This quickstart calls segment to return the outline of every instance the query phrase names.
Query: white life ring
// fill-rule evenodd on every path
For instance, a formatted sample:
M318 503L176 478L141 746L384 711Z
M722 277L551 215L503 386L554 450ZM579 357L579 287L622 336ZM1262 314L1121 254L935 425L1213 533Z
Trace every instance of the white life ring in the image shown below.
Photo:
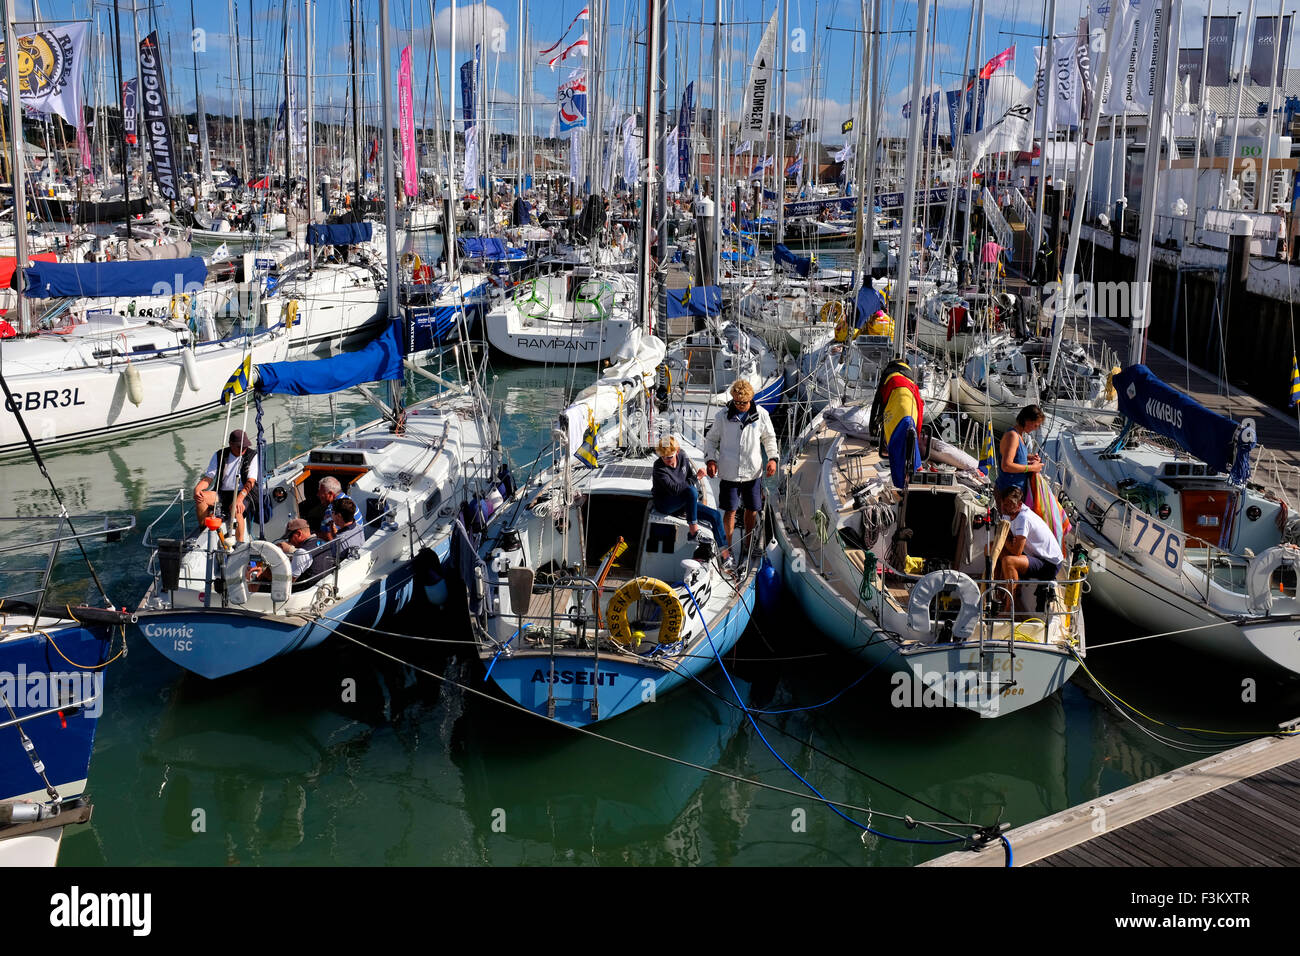
M259 557L271 572L270 596L274 604L281 604L289 598L292 588L292 572L288 557L275 543L263 540L256 540L236 546L226 560L223 568L226 598L230 604L242 605L247 602L249 594L246 577L251 556Z
M1252 612L1265 615L1271 612L1274 596L1271 586L1272 573L1281 566L1291 566L1300 577L1300 547L1289 544L1283 544L1267 549L1249 560L1246 575L1246 586L1250 608Z
M932 572L923 576L912 588L908 609L908 624L913 631L924 634L931 633L933 624L930 614L930 605L934 598L947 588L956 587L961 606L953 623L953 638L960 640L969 640L974 634L981 610L981 601L978 587L972 578L960 571L947 569Z

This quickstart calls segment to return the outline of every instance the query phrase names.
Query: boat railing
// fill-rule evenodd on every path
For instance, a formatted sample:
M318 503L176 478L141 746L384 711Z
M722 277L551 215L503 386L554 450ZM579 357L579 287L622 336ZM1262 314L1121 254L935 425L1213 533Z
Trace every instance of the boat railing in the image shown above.
M123 534L133 529L136 524L135 516L125 519L115 519L107 515L91 515L78 518L76 522L96 522L94 530L79 530L71 517L65 513L58 515L0 517L0 541L12 542L0 545L0 557L9 554L32 554L47 549L42 565L30 567L0 567L0 578L8 579L12 576L39 575L39 584L0 593L0 608L7 602L20 600L34 607L33 621L38 620L45 603L51 576L61 548L64 544L102 537L111 542L120 540ZM17 540L18 534L3 529L19 525L26 528L38 521L54 521L56 525L53 535L34 540Z

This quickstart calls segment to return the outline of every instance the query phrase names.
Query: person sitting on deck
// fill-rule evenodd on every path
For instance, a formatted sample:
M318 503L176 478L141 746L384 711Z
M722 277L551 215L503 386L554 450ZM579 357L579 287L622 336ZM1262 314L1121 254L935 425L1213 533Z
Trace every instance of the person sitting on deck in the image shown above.
M668 435L660 439L656 447L659 457L653 465L652 492L655 510L665 515L674 515L684 511L689 525L689 538L694 539L698 532L698 518L702 518L710 525L717 543L721 546L724 541L722 518L717 510L700 504L697 481L705 476L705 469L693 470L676 437Z
M1000 554L995 575L998 580L1010 582L1006 586L1014 601L1017 580L1023 579L1047 582L1055 580L1064 561L1061 545L1044 520L1023 504L1023 493L1019 487L1010 487L999 490L999 509L1010 522L1010 532ZM1008 610L1003 600L1003 611Z
M306 589L314 585L334 568L336 563L332 548L324 545L318 537L312 534L309 524L303 518L294 518L287 523L284 537L279 546L289 556L294 592Z
M357 507L354 501L346 497L340 497L333 503L333 517L334 533L331 541L336 562L349 555L350 551L363 547L365 542L364 529L356 522Z
M245 504L258 479L258 461L247 434L241 429L236 429L229 434L229 446L214 453L204 474L195 485L194 492L197 517L200 523L220 504L222 516L231 520L235 528L237 542L245 541Z
M320 479L317 489L319 507L312 509L309 519L316 525L318 536L324 541L332 540L335 529L333 518L337 501L348 499L347 495L343 493L341 483L331 475Z

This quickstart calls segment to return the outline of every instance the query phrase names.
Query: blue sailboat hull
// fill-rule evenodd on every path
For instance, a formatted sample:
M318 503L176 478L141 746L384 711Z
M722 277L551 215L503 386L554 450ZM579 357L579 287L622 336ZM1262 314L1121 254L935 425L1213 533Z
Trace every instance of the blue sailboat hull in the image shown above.
M46 777L64 798L81 793L68 791L67 786L87 779L98 720L102 711L104 670L99 668L109 644L104 636L75 624L0 641L0 688L44 764ZM21 744L16 728L3 728L0 746L0 800L44 792L45 785ZM76 711L69 705L93 696L95 700ZM0 711L0 723L12 720L7 708ZM67 675L69 680L47 679L46 675ZM46 711L55 711L38 717L23 718Z
M557 653L553 660L545 650L489 659L487 676L512 700L531 711L569 726L584 727L625 714L698 677L734 646L749 623L755 595L754 577L750 577L741 600L736 601L722 619L709 627L712 644L701 637L674 659L676 666L669 668L650 661L644 663L606 656L597 660L591 653Z
M200 608L140 613L140 626L146 638L160 654L185 669L212 680L251 669L273 659L321 645L341 624L376 627L409 604L414 592L412 567L408 563L385 577L370 582L364 590L331 606L320 619L304 621L302 617L283 617L231 608Z

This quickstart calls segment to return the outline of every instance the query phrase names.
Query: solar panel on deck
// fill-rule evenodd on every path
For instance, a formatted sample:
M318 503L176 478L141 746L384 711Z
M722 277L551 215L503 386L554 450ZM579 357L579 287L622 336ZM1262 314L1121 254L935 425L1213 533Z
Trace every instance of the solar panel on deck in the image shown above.
M639 463L628 463L618 462L604 467L601 473L601 478L638 480L645 479L652 471L652 466Z

